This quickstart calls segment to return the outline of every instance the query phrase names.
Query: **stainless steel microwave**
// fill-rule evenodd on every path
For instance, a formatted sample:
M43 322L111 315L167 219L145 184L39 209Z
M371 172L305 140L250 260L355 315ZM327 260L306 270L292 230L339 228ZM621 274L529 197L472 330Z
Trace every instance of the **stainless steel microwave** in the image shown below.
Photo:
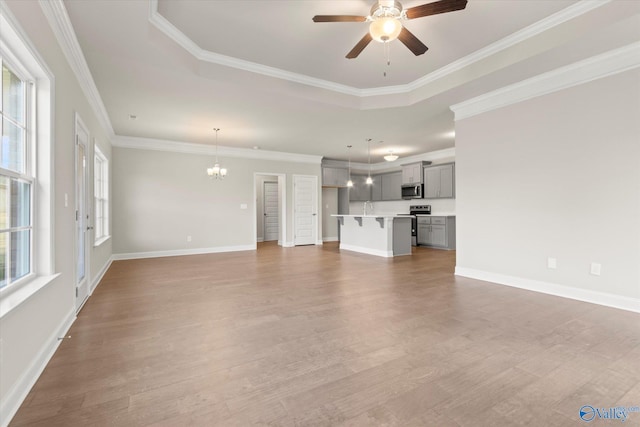
M402 199L419 199L423 198L423 194L424 184L404 184L401 188Z

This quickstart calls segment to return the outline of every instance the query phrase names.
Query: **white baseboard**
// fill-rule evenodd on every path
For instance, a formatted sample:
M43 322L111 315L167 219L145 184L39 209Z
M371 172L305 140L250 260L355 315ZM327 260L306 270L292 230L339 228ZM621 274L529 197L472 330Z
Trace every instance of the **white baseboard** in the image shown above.
M113 254L113 260L123 260L148 258L167 257L178 256L204 254L228 252L256 250L256 244L251 245L244 245L221 247L187 249L178 250L158 251Z
M111 256L103 266L100 271L92 281L91 285L90 294L88 295L92 295L94 291L100 282L111 265L113 261L113 256Z
M286 247L293 247L295 246L293 241L287 241L281 246Z
M513 287L591 303L625 310L640 313L640 299L633 298L595 291L565 286L557 284L511 276L494 273L474 269L459 267L455 267L455 273L456 275Z
M317 240L315 244L318 245L323 245L323 240Z
M393 257L393 252L391 251L377 250L369 248L352 245L345 244L341 243L339 247L340 250L345 250L357 252L372 255L383 257Z
M34 385L54 354L61 342L58 338L66 335L69 329L75 320L76 316L74 307L65 317L49 339L45 343L26 371L21 376L18 380L5 395L0 405L0 426L5 427L7 426Z
M323 242L333 242L338 241L338 237L336 236L334 237L323 237Z
M258 243L263 242L264 240L264 238L262 237L257 237L257 239L256 239Z

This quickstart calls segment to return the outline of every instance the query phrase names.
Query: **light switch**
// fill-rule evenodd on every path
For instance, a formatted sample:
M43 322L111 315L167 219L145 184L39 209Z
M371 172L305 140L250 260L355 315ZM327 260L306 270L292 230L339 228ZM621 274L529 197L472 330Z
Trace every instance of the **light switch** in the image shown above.
M590 273L593 275L600 276L601 274L601 264L597 263L591 263Z
M551 269L556 269L557 267L557 262L556 258L549 257L548 260L548 268Z
M243 203L243 204L240 205L240 209L244 210L248 208L248 205Z

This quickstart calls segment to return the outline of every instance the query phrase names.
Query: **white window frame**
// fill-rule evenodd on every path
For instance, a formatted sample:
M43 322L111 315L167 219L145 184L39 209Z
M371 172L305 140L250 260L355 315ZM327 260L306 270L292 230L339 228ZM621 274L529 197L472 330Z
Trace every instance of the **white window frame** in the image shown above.
M110 238L109 215L109 163L107 158L98 147L94 139L94 247L99 246Z
M0 49L0 63L20 79L24 86L23 92L24 102L24 124L19 123L4 115L4 111L0 111L0 121L5 119L24 131L24 149L23 156L24 170L20 172L0 167L0 175L9 179L8 198L11 199L11 180L27 182L29 186L29 222L27 226L17 226L10 224L7 229L0 230L2 234L7 234L7 264L4 268L10 271L7 276L7 283L1 289L33 279L34 275L33 267L34 219L35 183L34 170L34 150L32 146L35 120L34 83L33 77L28 74L23 67L9 56L5 49ZM11 233L19 231L29 231L29 263L27 273L13 281L10 273L12 262ZM5 213L10 221L11 204L7 203L8 212Z
M41 289L53 282L60 274L54 272L54 229L55 225L53 204L54 196L54 170L53 141L54 129L53 118L55 101L54 93L55 83L53 74L32 44L5 3L0 0L0 54L4 60L17 75L32 81L30 100L33 111L30 139L25 150L30 150L26 154L31 160L27 165L31 168L24 172L32 180L31 197L31 247L30 267L31 274L0 289L0 319L27 300Z

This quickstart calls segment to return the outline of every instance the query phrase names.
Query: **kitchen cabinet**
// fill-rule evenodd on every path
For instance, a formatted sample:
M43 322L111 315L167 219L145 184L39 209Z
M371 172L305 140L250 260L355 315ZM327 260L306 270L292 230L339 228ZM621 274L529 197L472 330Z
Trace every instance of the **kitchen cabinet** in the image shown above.
M354 186L349 189L349 201L372 201L371 185L367 185L366 182L367 175L352 175L352 179Z
M389 200L389 201L402 199L401 192L402 176L402 172L396 172L392 173L386 174L381 175L380 185L381 187L381 200Z
M443 249L451 250L455 249L455 216L417 216L417 244L421 246L426 246Z
M348 179L348 169L340 168L326 167L322 167L322 187L346 187Z
M445 198L455 198L455 164L452 163L445 164L427 167L424 170L424 199Z
M402 200L401 193L402 172L397 172L372 175L373 181L371 192L371 201L385 201Z
M402 184L411 184L422 183L422 162L417 163L409 164L402 166Z

